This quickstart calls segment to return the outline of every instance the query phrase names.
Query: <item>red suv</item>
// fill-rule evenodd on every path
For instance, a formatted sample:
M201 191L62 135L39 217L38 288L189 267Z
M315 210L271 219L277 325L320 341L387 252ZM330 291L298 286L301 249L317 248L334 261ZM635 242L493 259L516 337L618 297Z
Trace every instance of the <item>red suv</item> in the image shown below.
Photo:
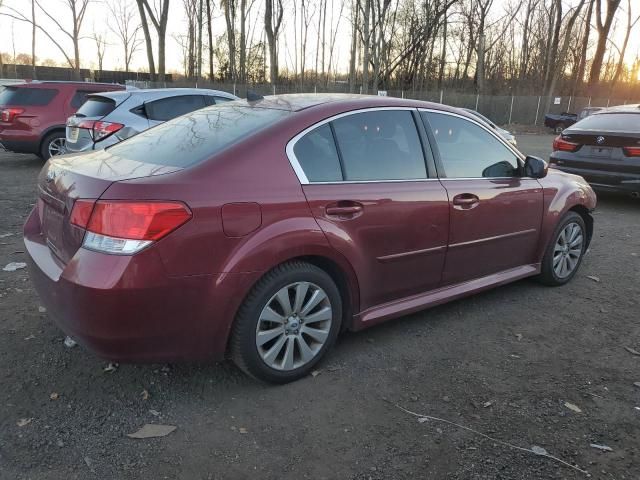
M5 87L0 94L0 145L7 150L19 153L33 153L44 159L65 153L65 126L67 118L75 113L89 94L108 91L125 90L123 85L77 82L50 82L44 81Z
M332 345L341 329L359 330L381 322L533 275L548 285L563 285L576 274L592 237L595 194L583 178L547 168L543 160L522 155L482 120L459 109L417 101L368 96L282 95L255 101L233 101L196 111L153 128L102 151L51 159L39 175L38 201L23 230L32 280L46 308L65 332L99 354L112 360L157 361L229 356L250 375L276 382L290 381L308 373Z

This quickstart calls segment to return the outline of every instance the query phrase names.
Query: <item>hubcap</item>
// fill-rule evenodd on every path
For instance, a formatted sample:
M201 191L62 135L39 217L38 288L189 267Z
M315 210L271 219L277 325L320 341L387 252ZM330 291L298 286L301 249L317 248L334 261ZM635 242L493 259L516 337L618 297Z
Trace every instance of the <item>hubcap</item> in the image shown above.
M582 229L579 224L573 222L566 225L562 230L558 238L554 248L553 259L553 268L557 277L562 279L567 277L573 273L577 266L582 253L584 237Z
M66 146L66 138L56 138L49 143L48 149L50 157L61 155L67 153Z
M281 288L267 303L260 315L256 329L256 344L258 352L265 364L274 369L284 371L296 369L308 363L316 356L328 339L332 321L332 307L326 292L317 285L307 282L296 282Z

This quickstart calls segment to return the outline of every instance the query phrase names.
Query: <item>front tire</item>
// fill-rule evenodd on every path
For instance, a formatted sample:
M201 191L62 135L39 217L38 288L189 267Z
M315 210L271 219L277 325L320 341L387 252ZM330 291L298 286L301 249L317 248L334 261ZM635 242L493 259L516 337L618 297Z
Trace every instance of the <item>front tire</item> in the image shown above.
M53 132L46 136L43 141L40 150L39 155L42 159L47 160L54 156L58 156L67 153L66 144L66 137L65 132Z
M559 286L568 283L576 274L581 264L586 249L587 241L586 226L583 218L575 212L570 211L561 219L556 228L542 260L541 272L538 278L541 283L551 286Z
M316 266L300 261L293 261L278 266L265 275L254 287L243 303L235 320L230 343L230 355L235 364L246 373L260 380L275 383L287 383L308 375L334 343L339 331L342 318L342 299L336 284L326 272Z

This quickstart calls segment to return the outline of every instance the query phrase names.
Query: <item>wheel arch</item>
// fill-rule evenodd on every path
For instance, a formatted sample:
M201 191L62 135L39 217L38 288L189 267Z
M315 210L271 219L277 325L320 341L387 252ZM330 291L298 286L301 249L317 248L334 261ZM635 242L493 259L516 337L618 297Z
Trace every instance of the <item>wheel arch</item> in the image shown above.
M38 145L38 152L40 152L43 146L45 139L51 134L57 132L61 132L66 134L66 126L64 125L55 125L49 127L42 132Z
M581 216L585 224L587 230L586 235L587 235L586 244L585 248L589 248L593 235L594 225L594 221L592 216L588 208L581 204L579 204L571 207L568 211L572 211L575 212Z

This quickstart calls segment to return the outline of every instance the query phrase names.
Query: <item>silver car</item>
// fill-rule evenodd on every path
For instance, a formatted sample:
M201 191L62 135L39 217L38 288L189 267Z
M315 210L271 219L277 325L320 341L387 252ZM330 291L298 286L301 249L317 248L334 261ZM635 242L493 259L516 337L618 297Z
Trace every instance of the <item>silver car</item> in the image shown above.
M179 88L169 88L165 89L142 89L101 93L89 95L86 101L73 116L69 117L66 124L66 147L68 152L79 152L102 149L133 136L156 125L204 107L238 99L235 95L221 91L205 89Z
M517 142L515 136L510 132L504 129L499 127L485 116L474 110L466 108L462 108L462 110L474 115L482 120L494 130L508 142L517 148Z

